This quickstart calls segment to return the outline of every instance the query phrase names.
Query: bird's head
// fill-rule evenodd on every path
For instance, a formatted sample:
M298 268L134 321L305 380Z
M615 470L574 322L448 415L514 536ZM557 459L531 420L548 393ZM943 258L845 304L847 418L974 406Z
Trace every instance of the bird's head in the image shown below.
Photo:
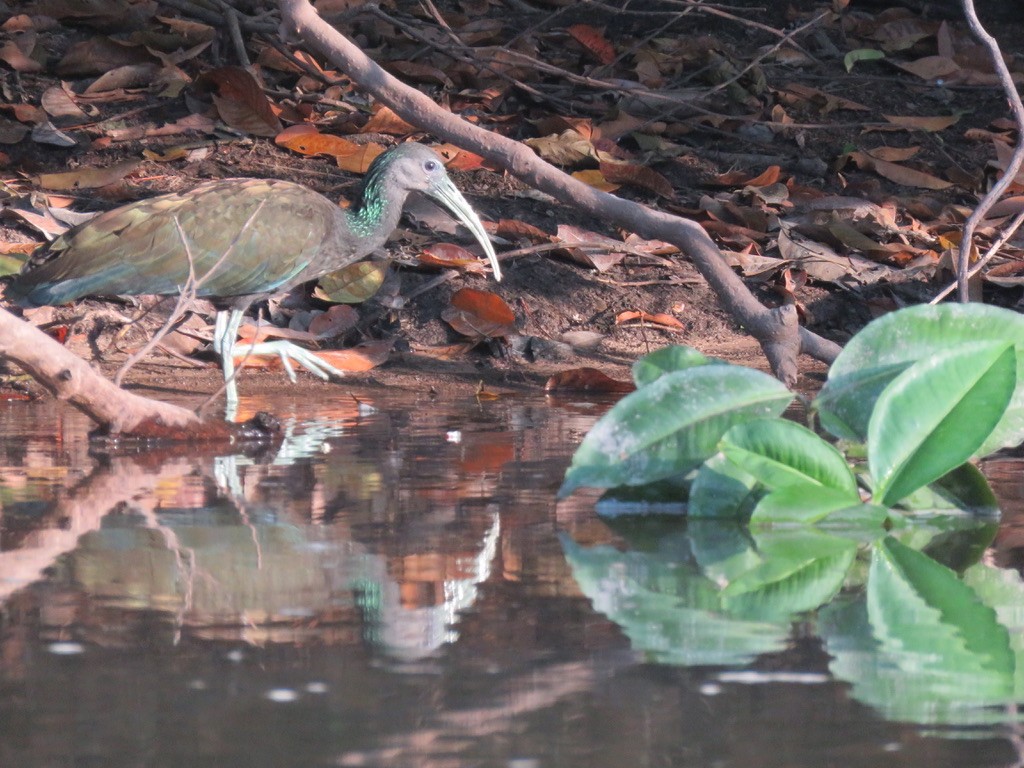
M420 192L430 197L445 207L456 218L471 231L481 245L491 265L495 279L500 281L502 276L499 262L489 238L478 216L447 174L442 158L430 148L414 142L408 142L397 146L379 155L373 162L367 172L364 189L376 181L386 187L396 188L405 192Z

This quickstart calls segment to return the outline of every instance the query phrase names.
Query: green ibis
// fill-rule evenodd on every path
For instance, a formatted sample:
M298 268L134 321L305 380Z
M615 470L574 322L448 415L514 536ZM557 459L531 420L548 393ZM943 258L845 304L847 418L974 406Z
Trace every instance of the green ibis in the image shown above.
M167 194L107 211L72 229L35 253L24 269L6 289L6 297L24 306L58 305L90 295L176 295L191 285L198 297L211 299L217 308L212 349L221 357L229 412L237 403L234 369L235 343L244 312L253 303L347 266L382 246L398 223L407 195L418 190L445 206L480 242L498 281L501 277L499 262L479 218L446 173L443 162L433 150L416 143L404 143L384 152L373 161L351 206L345 210L314 191L297 184L276 180L229 179L206 182L186 193ZM238 353L279 355L290 378L295 381L292 360L323 379L342 373L308 350L287 341L279 340L253 344Z

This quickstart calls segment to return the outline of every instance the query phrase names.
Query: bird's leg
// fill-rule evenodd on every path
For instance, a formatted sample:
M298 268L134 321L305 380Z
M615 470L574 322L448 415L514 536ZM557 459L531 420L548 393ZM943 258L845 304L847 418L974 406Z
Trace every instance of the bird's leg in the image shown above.
M242 310L233 309L229 311L219 311L216 316L213 343L214 352L220 356L225 384L225 394L227 406L229 410L237 406L238 400L237 386L235 381L234 348L236 339L243 315Z

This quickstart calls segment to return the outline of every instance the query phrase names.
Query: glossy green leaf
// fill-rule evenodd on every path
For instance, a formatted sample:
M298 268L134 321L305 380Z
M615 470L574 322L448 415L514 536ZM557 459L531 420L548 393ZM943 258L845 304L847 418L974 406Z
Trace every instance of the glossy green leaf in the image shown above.
M915 491L900 501L900 506L918 512L935 513L941 511L951 511L968 512L978 516L995 516L999 514L998 500L984 475L974 464L964 463L944 475L932 483Z
M847 375L828 382L813 402L812 409L816 412L822 428L838 438L861 443L866 437L866 430L871 411L878 397L887 385L911 365L912 361L854 371Z
M826 518L831 514L853 507L850 515L855 517L857 508L862 506L858 498L851 499L850 493L817 485L803 484L784 487L765 495L757 504L751 515L751 524L796 523L812 524Z
M846 495L848 503L856 503L860 501L855 478L844 458L836 449L806 427L785 418L750 420L732 427L724 434L719 447L726 457L771 490L800 485L829 488Z
M814 403L823 427L836 436L861 441L866 440L868 424L875 402L885 384L899 374L899 369L920 360L924 360L959 344L1002 340L1015 344L1017 352L1017 386L1010 404L998 425L975 455L982 456L1002 447L1016 446L1024 439L1024 315L1010 310L979 304L943 304L915 306L890 313L872 322L850 340L830 369L827 383Z
M719 453L706 460L701 466L690 488L688 515L695 518L722 518L745 519L753 508L756 500L757 482L753 476L731 462L723 455Z
M868 425L868 451L870 471L875 481L875 496L878 503L890 505L962 464L983 444L1005 411L1016 386L1017 357L1013 345L1002 340L959 345L916 363L901 374L884 390L877 402Z
M562 498L581 486L606 487L643 484L683 473L695 467L717 451L718 440L730 427L745 420L782 414L794 395L773 377L755 370L728 365L706 365L665 374L650 384L624 397L594 425L575 453L558 494Z
M635 383L639 387L649 384L666 373L709 364L723 364L722 362L707 357L694 348L681 345L670 345L657 350L640 358L633 364L632 371Z

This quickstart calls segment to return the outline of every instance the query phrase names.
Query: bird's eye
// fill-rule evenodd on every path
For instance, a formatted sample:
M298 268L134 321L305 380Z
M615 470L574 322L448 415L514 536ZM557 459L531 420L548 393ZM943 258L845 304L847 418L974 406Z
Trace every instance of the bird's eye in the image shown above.
M428 160L424 163L424 167L426 171L432 173L438 169L439 165L437 161L433 160Z

